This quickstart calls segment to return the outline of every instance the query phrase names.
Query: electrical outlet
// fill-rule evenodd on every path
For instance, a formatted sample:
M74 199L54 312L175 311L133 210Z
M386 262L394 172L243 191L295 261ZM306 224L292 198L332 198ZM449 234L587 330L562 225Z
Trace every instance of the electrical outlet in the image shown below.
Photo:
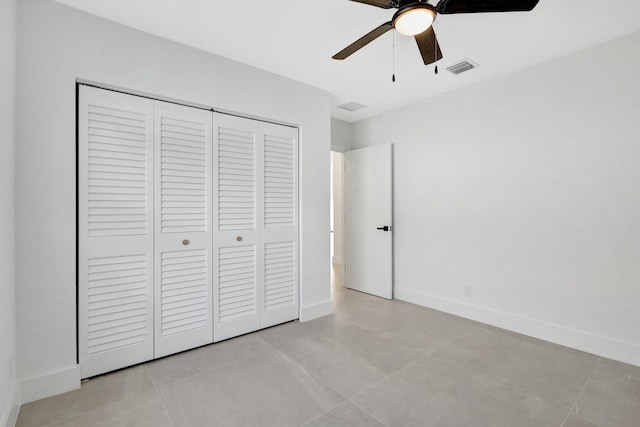
M468 297L472 297L473 292L472 291L472 287L470 286L466 286L465 289L465 296Z

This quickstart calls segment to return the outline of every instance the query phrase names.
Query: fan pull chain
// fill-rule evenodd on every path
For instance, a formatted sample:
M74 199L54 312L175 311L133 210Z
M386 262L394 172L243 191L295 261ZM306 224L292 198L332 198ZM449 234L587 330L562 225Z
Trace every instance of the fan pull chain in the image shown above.
M392 81L394 84L396 80L395 71L395 31L392 31Z
M434 30L434 59L435 67L434 71L436 76L438 73L438 67L437 63L438 57L438 44L437 39L435 36L435 31L433 28L433 23L432 26L432 30Z

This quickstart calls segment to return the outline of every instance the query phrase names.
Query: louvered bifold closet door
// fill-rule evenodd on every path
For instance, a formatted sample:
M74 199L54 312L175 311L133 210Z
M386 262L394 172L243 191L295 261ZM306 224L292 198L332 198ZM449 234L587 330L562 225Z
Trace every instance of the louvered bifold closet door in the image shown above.
M153 101L146 99L89 87L80 86L78 113L78 342L82 379L142 362L153 358L153 258L153 178L152 173Z
M298 318L299 308L298 264L298 220L297 216L298 196L298 129L264 122L261 126L262 174L263 185L260 228L262 260L264 269L262 286L263 295L261 309L261 327L263 328Z
M213 214L215 228L213 241L214 249L213 259L214 271L214 342L260 329L260 278L262 274L258 242L258 216L260 200L258 196L262 190L258 180L260 155L258 148L259 132L258 122L252 120L214 113L214 156L215 160L213 194L216 207Z
M212 323L212 276L211 272L212 212L211 178L212 170L212 113L205 110L157 101L155 105L155 271L155 358L160 357L213 342Z

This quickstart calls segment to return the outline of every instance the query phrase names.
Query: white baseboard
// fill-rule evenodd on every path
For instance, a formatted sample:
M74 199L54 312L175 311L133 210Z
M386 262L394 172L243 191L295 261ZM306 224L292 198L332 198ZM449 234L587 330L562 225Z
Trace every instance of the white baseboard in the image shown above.
M60 394L80 388L81 376L79 364L71 367L39 376L21 380L20 386L21 392L21 404L25 404L34 401Z
M341 265L343 262L342 257L338 256L333 256L332 259L332 263L335 264Z
M309 321L314 319L333 314L333 302L331 300L309 306L302 307L300 313L300 321L303 322Z
M394 288L394 297L401 300L448 313L515 332L607 358L635 365L640 367L640 346L635 344L621 341L568 328L486 308L403 288Z
M9 399L6 403L6 406L2 410L0 421L0 427L15 427L20 407L19 392L19 385L16 381L13 386L9 394Z

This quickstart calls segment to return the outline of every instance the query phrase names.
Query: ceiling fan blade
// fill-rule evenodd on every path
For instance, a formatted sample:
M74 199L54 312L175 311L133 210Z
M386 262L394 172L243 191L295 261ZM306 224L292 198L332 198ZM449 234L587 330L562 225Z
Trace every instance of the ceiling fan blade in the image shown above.
M414 36L418 45L421 54L425 65L433 63L443 58L433 27L429 27L428 29L421 33Z
M391 8L396 7L396 2L392 0L350 0L352 1L370 5L386 9L390 9Z
M444 14L472 13L495 12L507 12L530 11L538 4L539 0L440 0L436 7L437 13Z
M393 28L392 23L388 22L381 25L356 41L344 49L333 56L332 58L338 60L342 60L348 57L377 38Z

